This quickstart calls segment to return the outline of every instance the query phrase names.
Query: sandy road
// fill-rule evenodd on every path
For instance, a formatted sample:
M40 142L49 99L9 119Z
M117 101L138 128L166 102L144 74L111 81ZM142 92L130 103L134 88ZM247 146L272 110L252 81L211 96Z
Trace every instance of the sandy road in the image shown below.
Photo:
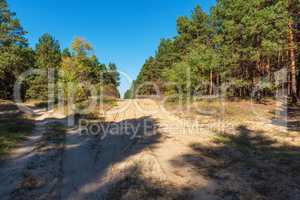
M119 129L117 135L108 134L104 139L98 138L101 136L84 135L83 137L77 130L69 132L67 139L63 161L63 170L64 174L62 194L62 199L99 199L105 191L104 183L103 179L107 173L111 170L113 163L121 159L120 154L124 153L129 146L135 142L135 140L130 138L126 133ZM140 123L137 119L138 115L136 111L132 107L132 105L128 105L127 102L120 102L118 106L106 114L106 123L112 123L113 125L120 126L123 121L128 120L128 123L134 127L136 123Z
M118 106L106 113L105 117L108 125L117 131L108 133L104 139L100 139L94 136L80 136L77 131L70 132L67 137L67 142L63 159L64 177L62 193L62 199L105 199L105 194L107 190L122 174L133 163L143 163L143 165L151 163L151 172L147 176L154 176L178 187L183 187L206 188L199 192L195 190L198 198L214 199L213 194L214 184L197 174L188 166L174 167L173 160L191 151L188 145L200 136L195 133L191 134L187 134L187 123L167 112L163 112L158 104L151 100L127 100L125 101L120 101ZM201 133L204 137L210 133L206 131ZM125 123L128 128L123 128Z
M39 178L49 181L39 187L12 193L22 177L21 175L15 176L1 168L1 180L3 180L6 186L1 186L0 193L1 199L24 199L28 198L37 199L47 199L51 198L60 199L106 199L106 194L113 184L117 182L121 177L125 175L131 166L137 164L148 167L144 169L144 175L148 177L158 179L179 188L192 188L191 192L198 199L219 199L213 195L216 187L216 183L210 181L195 172L192 165L176 165L176 160L187 154L193 152L189 145L200 138L204 139L209 136L210 132L204 129L198 130L187 130L192 126L192 122L186 122L169 113L162 110L158 103L152 100L144 99L142 100L133 100L119 101L117 106L111 110L105 113L105 122L101 122L100 126L102 131L97 135L87 134L83 135L76 129L68 131L64 148L63 153L53 155L60 158L46 157L45 163L55 170L49 170L47 174L47 166L34 168L34 172ZM18 174L22 174L29 161L21 165L11 164L10 168L14 171L14 166L18 166ZM35 160L35 165L39 167L39 160L42 156ZM39 124L39 129L43 129L43 124ZM43 191L51 193L51 195L45 195ZM28 151L36 154L32 149ZM36 130L41 134L42 130ZM28 144L34 148L35 145Z
M19 148L13 151L10 159L0 165L0 199L91 199L127 200L144 199L193 199L197 200L232 199L264 199L254 186L258 182L264 186L271 182L262 181L251 175L254 174L264 175L264 171L272 170L273 177L278 177L287 182L279 183L281 188L289 189L290 199L298 199L299 194L298 185L292 186L297 180L297 176L286 177L286 174L272 168L269 163L272 159L263 164L260 159L257 166L248 167L244 161L250 154L244 154L231 146L226 146L213 140L219 136L208 130L205 124L198 126L192 121L188 121L164 110L159 102L148 99L119 101L117 106L106 112L104 116L105 120L99 119L90 123L98 125L100 132L96 134L83 134L76 128L69 130L64 136L64 143L61 147L49 142L43 143L50 122L57 121L64 122L65 117L54 113L43 112L36 120L36 127L32 136ZM279 193L273 189L275 198ZM235 134L233 138L239 136L239 130ZM271 151L283 151L275 148ZM291 184L288 188L285 183ZM252 159L257 159L253 155Z
M38 150L43 140L43 136L46 131L46 127L51 123L57 123L55 122L63 123L64 116L56 113L51 112L47 112L42 109L35 109L34 114L38 116L35 119L35 127L31 136L27 136L27 140L23 142L20 146L12 151L8 157L1 161L0 170L0 199L6 200L7 199L25 199L29 197L24 193L20 191L26 175L27 170L34 164L41 165L41 160L38 160L42 153ZM46 158L46 154L42 156ZM41 172L46 176L46 173ZM50 168L52 166L47 166Z
M156 172L157 177L165 177L164 181L168 184L174 185L177 188L191 188L190 194L195 199L220 199L214 195L217 188L217 183L214 182L199 174L196 169L182 158L186 155L194 153L190 146L190 145L196 142L204 141L210 138L213 133L209 130L201 126L201 124L195 124L195 121L187 121L178 117L162 108L161 104L148 99L143 100L137 100L135 103L139 109L141 111L146 114L150 114L153 119L157 121L157 133L161 135L161 139L156 143L148 147L149 151L156 161L156 164L160 166L160 172ZM174 163L186 163L183 165L177 165Z

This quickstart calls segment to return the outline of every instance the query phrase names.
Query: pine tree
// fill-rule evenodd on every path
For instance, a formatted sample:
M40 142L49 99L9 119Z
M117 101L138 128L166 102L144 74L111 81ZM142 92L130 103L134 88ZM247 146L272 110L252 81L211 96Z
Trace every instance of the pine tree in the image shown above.
M0 22L1 26L0 33L0 47L21 46L27 46L27 41L24 36L27 33L25 32L20 24L19 20L15 17L16 15L15 13L10 11L6 0L0 0Z
M32 49L27 47L27 41L25 37L26 32L25 32L20 24L19 20L15 16L16 14L10 11L7 4L6 0L0 0L0 98L12 98L13 92L13 88L17 77L23 72L29 68L33 66L33 53Z
M112 63L109 63L107 69L108 70L107 74L106 78L107 77L108 84L112 84L113 86L118 87L120 84L120 76L118 72L116 64Z
M300 61L299 53L300 37L300 2L297 0L275 0L271 1L261 0L253 0L249 1L239 0L218 0L209 15L202 11L201 7L197 6L190 17L183 16L178 18L177 23L177 27L178 35L173 39L162 41L154 57L146 61L141 70L135 83L135 88L141 85L145 82L151 82L159 86L164 93L179 93L178 88L172 86L165 88L163 83L171 82L176 83L182 88L186 87L190 77L191 86L190 90L183 89L187 95L189 91L198 90L197 86L204 80L209 82L208 86L204 86L201 92L207 94L213 94L213 85L230 84L229 90L227 94L242 97L250 97L254 88L258 88L265 96L276 92L275 76L275 72L283 68L287 68L289 72L289 76L288 87L293 97L300 92L300 76L297 72ZM148 87L137 91L142 94L148 94L154 92L152 87ZM186 73L187 69L192 70L189 78Z
M290 73L290 90L293 102L297 102L297 95L300 85L300 78L298 70L298 67L300 63L300 47L299 49L300 43L300 2L296 0L281 0L283 1L283 5L287 6L287 9L289 13L290 17L288 21L288 37L290 60L290 65L289 69ZM296 56L296 55L298 55L298 60ZM298 85L297 82L297 78L298 80Z
M30 78L28 82L28 88L26 94L27 98L39 99L46 100L48 96L48 77L49 73L54 72L55 77L56 73L60 66L61 60L61 55L59 42L53 37L49 34L45 33L40 37L35 49L35 67L43 72L43 74L36 75ZM54 76L54 80L57 80Z

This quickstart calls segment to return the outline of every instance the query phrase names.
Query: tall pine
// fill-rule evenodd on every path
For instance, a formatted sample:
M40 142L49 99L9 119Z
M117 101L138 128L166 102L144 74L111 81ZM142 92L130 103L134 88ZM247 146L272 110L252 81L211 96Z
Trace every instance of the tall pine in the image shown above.
M27 47L27 41L25 37L26 32L23 29L19 21L16 17L15 13L10 11L7 4L6 0L0 0L0 98L12 98L14 85L17 78L21 73L33 66L33 53L32 49Z
M40 37L35 49L35 68L41 70L41 74L33 76L28 82L28 87L26 94L27 98L32 98L37 99L46 100L48 96L48 80L48 75L52 77L55 82L56 78L55 76L60 66L61 62L61 54L59 42L53 37L47 33Z

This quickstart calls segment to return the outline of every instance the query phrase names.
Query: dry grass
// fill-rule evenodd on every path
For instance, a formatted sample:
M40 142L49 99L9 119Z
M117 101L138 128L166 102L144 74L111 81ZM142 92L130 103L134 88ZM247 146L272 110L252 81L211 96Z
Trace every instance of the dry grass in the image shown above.
M264 104L259 104L244 100L242 101L226 101L222 103L213 101L205 101L197 102L192 105L190 111L184 110L179 116L193 120L197 119L200 123L206 120L206 123L214 122L218 119L223 119L225 124L230 124L231 129L227 127L220 132L215 131L210 140L203 141L200 140L190 145L194 152L183 156L183 160L195 166L199 173L222 184L221 185L217 194L225 199L298 199L300 192L299 184L300 178L299 168L300 166L300 134L296 131L290 131L288 126L283 128L280 124L273 123L276 108L276 102L272 101L265 102ZM298 118L300 113L294 113ZM294 120L299 121L296 116ZM215 162L208 162L213 159Z
M243 101L232 101L234 102L228 101L202 101L194 103L191 110L196 110L197 112L193 114L203 115L206 114L215 120L220 118L224 119L233 123L236 122L243 122L249 120L256 120L260 118L260 117L269 118L273 115L271 112L274 108L275 102L270 101L267 105L259 104L250 101L246 101L242 100Z
M66 128L63 124L56 122L52 122L45 127L44 127L42 139L38 144L36 150L35 148L36 153L32 159L25 168L23 172L23 179L11 195L11 199L58 199L59 195L59 190L56 188L59 188L62 180L62 162L64 150L65 141L66 137Z
M296 146L288 145L283 142L267 136L264 132L260 132L254 131L245 127L240 127L235 135L229 133L216 135L207 143L196 143L191 145L195 153L187 156L195 158L189 160L202 160L202 162L196 162L190 163L197 168L202 175L206 175L209 179L217 180L220 184L220 192L218 195L224 198L228 198L228 195L237 197L237 199L295 199L300 193L300 188L298 187L300 175L299 171L300 163L300 147ZM216 162L208 163L204 158L210 158Z
M26 138L26 136L32 133L34 127L34 123L32 119L32 116L26 115L18 110L17 106L14 104L10 102L6 101L1 101L0 106L2 112L6 112L15 111L17 112L9 113L2 113L0 116L0 156L2 156L6 154L13 148L17 147L18 144Z

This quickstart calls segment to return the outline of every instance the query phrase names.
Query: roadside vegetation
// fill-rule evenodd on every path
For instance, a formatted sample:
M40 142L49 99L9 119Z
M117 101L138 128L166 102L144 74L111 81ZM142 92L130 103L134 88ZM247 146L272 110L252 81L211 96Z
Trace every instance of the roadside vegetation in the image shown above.
M0 118L0 156L4 156L6 154L13 148L17 147L20 141L24 140L27 136L31 134L34 127L34 122L33 124L32 116L26 115L19 111L17 107L12 103L8 101L1 101L0 104L1 111Z
M257 103L246 100L225 101L209 100L204 100L193 103L188 109L184 109L176 113L178 117L200 124L203 129L207 128L211 131L211 135L207 138L200 138L189 144L192 150L191 153L183 155L179 161L174 162L175 166L188 165L192 165L198 173L206 177L210 180L216 181L221 185L216 194L222 198L237 199L294 199L300 191L297 186L300 179L300 175L297 170L300 166L300 138L299 133L300 121L299 106L284 107L274 100L269 99L262 103ZM173 103L168 104L169 112L179 107Z
M217 193L221 198L254 199L294 199L300 191L298 186L300 175L297 169L300 167L300 159L299 136L297 136L298 143L291 142L291 137L287 136L281 137L274 137L275 133L255 130L247 126L239 126L232 132L228 132L215 135L210 140L203 142L199 141L189 145L193 149L193 153L182 156L184 163L193 165L199 173L205 176L209 179L214 180L219 182L221 186Z
M0 118L0 154L6 154L11 148L16 147L18 143L24 139L26 135L31 134L34 125L33 120L18 110L17 106L12 103L14 85L21 74L29 70L35 70L34 74L27 76L25 80L21 85L20 96L23 101L27 101L29 106L34 109L46 107L48 100L56 103L59 101L64 104L70 103L82 107L92 96L99 95L109 104L112 104L119 95L118 88L120 79L117 71L117 67L114 63L104 64L100 62L94 53L91 45L84 39L80 37L74 38L70 48L61 49L59 42L53 36L48 33L42 35L34 47L30 47L26 36L27 32L23 28L15 13L10 10L6 0L0 0L0 21L1 25L0 34L0 100L0 111L2 112ZM52 84L52 95L49 96L48 83ZM91 87L96 90L96 94L91 92ZM33 102L39 102L38 104Z
M16 117L8 119L1 119L0 122L1 123L0 128L0 156L2 156L9 152L9 150L18 146L19 142L23 141L26 137L27 136L31 134L33 129L34 125L32 121L23 117L14 118Z
M24 170L22 174L22 180L15 190L13 191L11 195L13 199L25 199L34 198L51 199L55 199L59 198L60 192L56 189L61 187L62 181L62 172L63 168L62 163L63 159L63 155L65 147L66 133L67 129L66 129L65 125L57 121L49 122L46 127L39 127L38 130L43 132L43 136L41 140L35 149L36 153L31 161L28 165Z

